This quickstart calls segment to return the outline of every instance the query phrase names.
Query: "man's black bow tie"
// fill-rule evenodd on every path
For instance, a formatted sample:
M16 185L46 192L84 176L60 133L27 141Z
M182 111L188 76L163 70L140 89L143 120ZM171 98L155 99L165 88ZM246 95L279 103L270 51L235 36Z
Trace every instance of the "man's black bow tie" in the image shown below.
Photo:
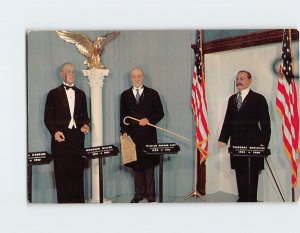
M65 85L63 86L67 89L65 90L69 90L70 88L74 90L75 88L75 86L69 86Z

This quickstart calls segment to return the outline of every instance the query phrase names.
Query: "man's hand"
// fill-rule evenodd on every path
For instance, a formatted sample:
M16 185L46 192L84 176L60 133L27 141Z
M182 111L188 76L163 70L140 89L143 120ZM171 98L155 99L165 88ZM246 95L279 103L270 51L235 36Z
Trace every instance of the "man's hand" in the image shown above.
M84 132L82 133L87 134L89 131L89 126L86 124L84 124L81 128L81 132Z
M144 126L148 124L149 122L150 121L146 118L142 118L139 122L140 127L141 126Z
M221 148L226 146L227 144L223 142L219 141L218 142L218 146Z
M65 141L65 137L63 133L61 131L57 131L54 135L54 137L56 141L61 142Z

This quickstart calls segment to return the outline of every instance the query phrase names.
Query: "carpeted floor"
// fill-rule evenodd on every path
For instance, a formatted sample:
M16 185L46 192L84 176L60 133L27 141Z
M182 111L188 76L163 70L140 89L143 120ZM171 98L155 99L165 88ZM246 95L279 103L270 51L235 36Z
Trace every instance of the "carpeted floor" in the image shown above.
M174 197L164 196L163 199L163 203L220 203L231 202L235 202L238 198L236 195L223 192L215 192L217 193L208 194L202 197L206 200L205 201L200 198L197 198L191 197L187 199L186 200L184 196L180 197ZM114 198L108 199L111 200L111 203L130 203L130 202L133 197L133 195L121 195ZM145 199L140 202L141 203L147 203L149 202ZM158 202L158 196L157 198L157 204Z

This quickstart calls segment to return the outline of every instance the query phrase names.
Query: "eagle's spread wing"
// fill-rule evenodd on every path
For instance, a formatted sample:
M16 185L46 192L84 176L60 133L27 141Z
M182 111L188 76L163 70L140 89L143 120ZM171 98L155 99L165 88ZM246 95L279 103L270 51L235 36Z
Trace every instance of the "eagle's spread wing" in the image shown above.
M67 42L75 44L75 45L80 53L85 56L88 57L90 57L93 51L93 44L88 37L82 34L74 32L60 31L56 31L56 32L59 37Z
M103 45L105 45L116 38L120 33L118 32L113 32L104 36L104 40L102 42Z

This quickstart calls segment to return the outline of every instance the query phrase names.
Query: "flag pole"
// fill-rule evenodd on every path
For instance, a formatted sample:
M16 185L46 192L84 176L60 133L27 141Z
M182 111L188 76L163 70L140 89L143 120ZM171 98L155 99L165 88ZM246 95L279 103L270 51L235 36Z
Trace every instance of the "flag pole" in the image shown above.
M267 157L264 158L268 166L270 172L276 185L281 197L284 203L285 202L286 202L284 198L283 193L282 193L280 188L275 177L270 164L267 159Z
M289 34L290 42L289 40L291 52L291 57L292 59L291 58L292 66L292 74L294 74L294 60L293 56L292 43L292 36L291 29L289 29ZM293 186L292 187L292 202L295 202L295 190Z
M205 201L205 199L197 190L197 165L198 159L197 150L197 139L195 135L196 147L195 145L194 160L194 188L193 192L188 195L184 198L186 200L190 198L191 197L197 198L198 197ZM202 50L202 30L199 30L199 34L200 40L199 39L200 45L200 50ZM204 70L204 65L202 65L202 74L203 80L202 80L204 83L204 74L203 76ZM203 61L203 55L201 51L200 54L201 58L200 59L202 63Z
M194 191L190 194L184 198L186 200L190 198L191 197L197 198L198 197L202 199L204 202L205 200L205 199L197 190L197 146L195 149L194 164Z

